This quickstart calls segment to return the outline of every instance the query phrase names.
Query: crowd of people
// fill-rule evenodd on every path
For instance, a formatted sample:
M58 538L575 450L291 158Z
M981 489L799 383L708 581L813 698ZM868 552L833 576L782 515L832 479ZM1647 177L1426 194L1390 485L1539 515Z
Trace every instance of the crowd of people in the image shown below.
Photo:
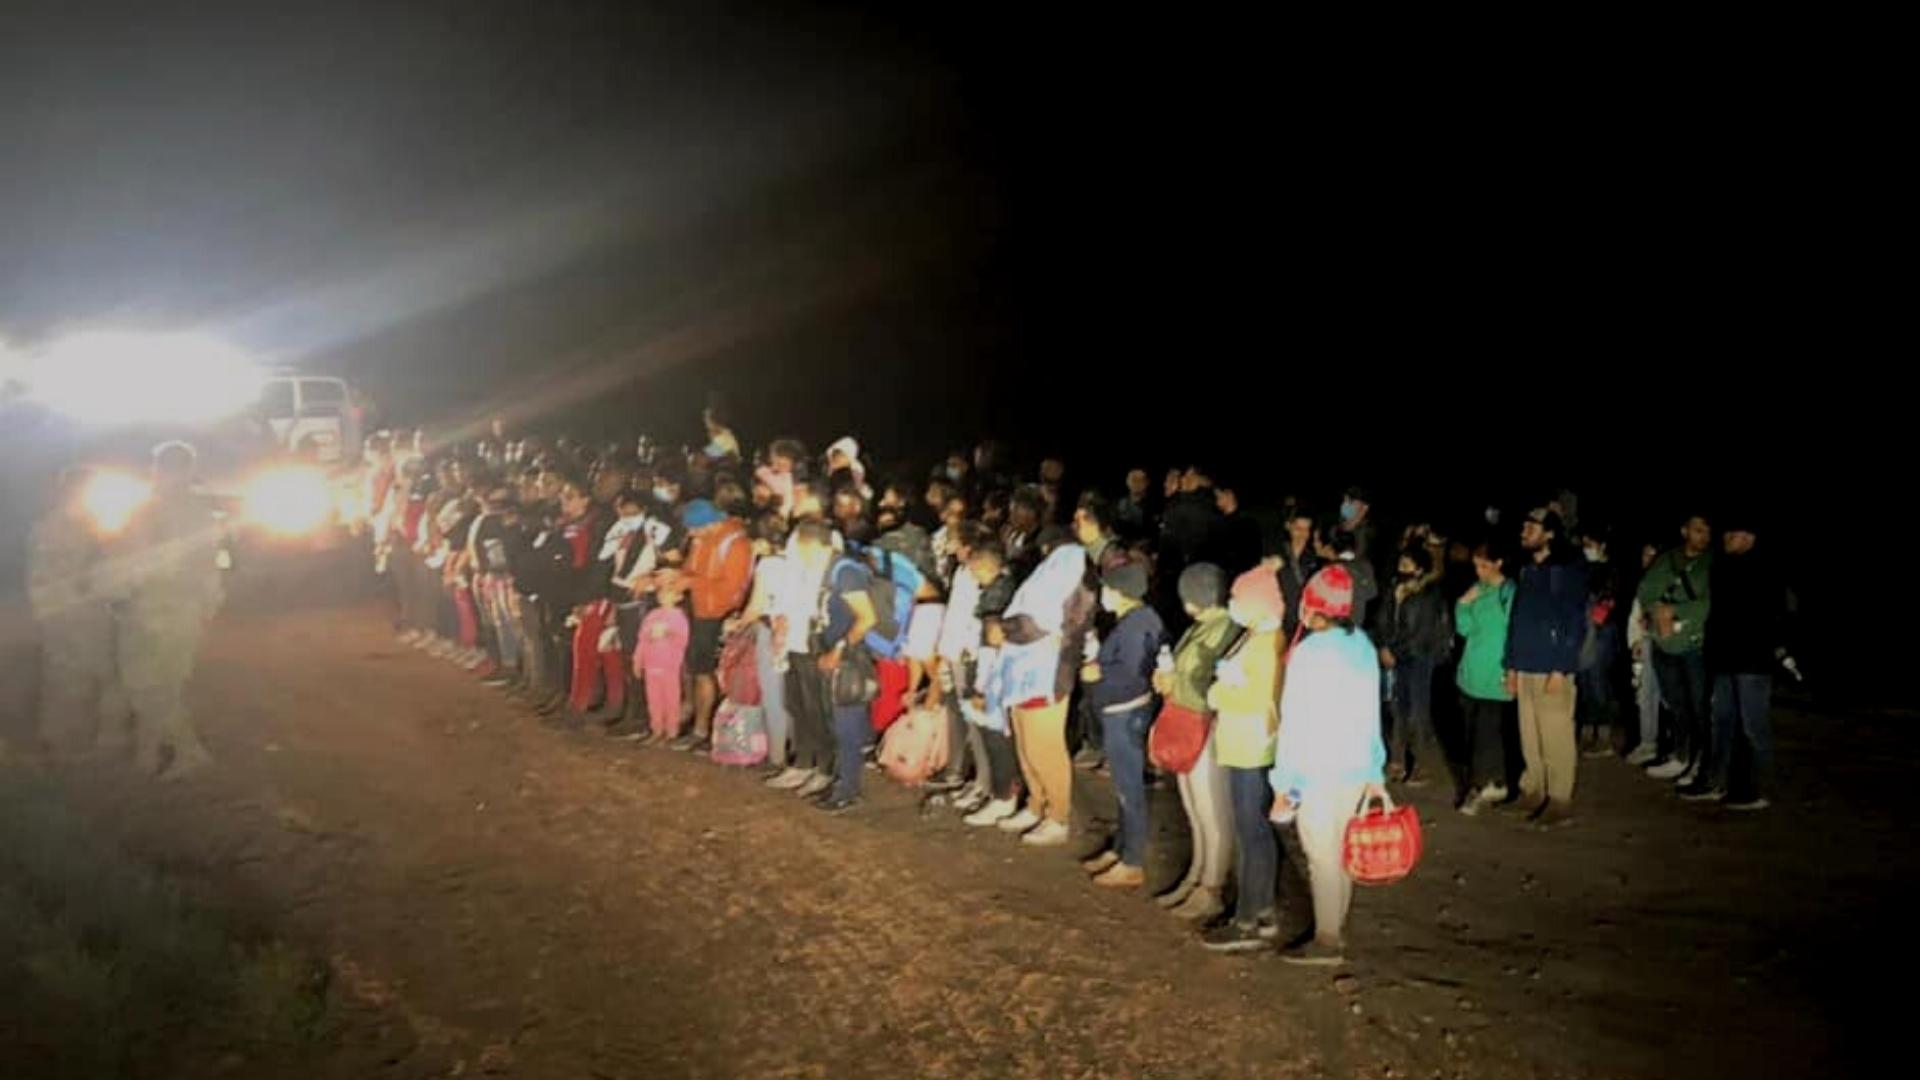
M1206 946L1229 953L1278 947L1279 826L1295 828L1311 885L1314 931L1283 949L1291 962L1339 964L1351 891L1340 845L1355 811L1394 785L1451 784L1460 813L1509 812L1546 828L1571 822L1580 757L1622 756L1691 799L1761 810L1771 790L1770 680L1788 656L1792 596L1749 519L1688 517L1675 547L1646 546L1632 569L1616 564L1607 530L1577 526L1570 493L1542 501L1513 526L1489 510L1472 537L1416 520L1388 534L1366 490L1350 489L1325 512L1292 498L1269 513L1199 464L1168 471L1160 485L1136 468L1114 494L1070 488L1060 458L1018 476L993 442L949 455L928 473L871 471L852 437L818 455L784 437L748 456L722 415L710 408L704 447L667 455L643 441L601 447L504 435L426 452L419 433L370 439L365 483L377 563L392 579L401 639L527 702L551 722L766 770L766 784L836 815L857 810L881 740L920 748L929 774L905 773L970 826L1001 831L1036 850L1069 843L1077 772L1109 776L1120 818L1109 845L1082 863L1095 886L1130 891L1145 886L1150 785L1176 785L1193 840L1189 871L1156 902L1199 927Z

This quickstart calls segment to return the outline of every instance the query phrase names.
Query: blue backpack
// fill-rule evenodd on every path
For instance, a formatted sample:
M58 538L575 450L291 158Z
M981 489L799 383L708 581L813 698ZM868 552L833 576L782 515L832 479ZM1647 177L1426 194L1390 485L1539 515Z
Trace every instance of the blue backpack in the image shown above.
M874 573L875 587L868 592L876 614L876 623L863 640L869 650L876 657L891 659L898 657L904 651L909 621L916 595L925 579L913 562L881 547L873 546L859 550Z

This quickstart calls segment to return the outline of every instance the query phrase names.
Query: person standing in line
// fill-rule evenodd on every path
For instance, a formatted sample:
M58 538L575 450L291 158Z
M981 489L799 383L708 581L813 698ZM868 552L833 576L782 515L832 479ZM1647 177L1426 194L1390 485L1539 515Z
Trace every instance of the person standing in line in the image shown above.
M1505 680L1504 659L1515 585L1504 576L1505 558L1483 543L1472 553L1476 580L1455 605L1455 628L1465 644L1455 678L1461 701L1467 739L1468 782L1458 809L1470 817L1487 807L1503 804L1509 797L1504 730L1514 697Z
M1309 585L1302 599L1304 638L1291 650L1281 704L1282 726L1268 776L1275 824L1294 823L1307 864L1314 916L1312 934L1292 944L1281 957L1289 963L1330 966L1344 963L1345 929L1353 887L1342 860L1343 836L1362 799L1385 797L1377 648L1352 622L1351 582L1341 566L1325 568Z
M1180 919L1202 924L1225 911L1224 887L1234 859L1233 814L1226 773L1217 753L1217 725L1207 718L1208 739L1189 771L1177 775L1178 789L1191 834L1191 861L1186 873L1176 887L1155 900ZM1224 606L1228 584L1223 570L1211 563L1197 563L1183 570L1176 588L1191 623L1173 651L1171 670L1161 669L1155 675L1155 689L1165 701L1163 712L1185 712L1187 719L1210 713L1209 694L1216 677L1217 665L1243 631Z
M1077 544L1049 541L1053 545L1031 576L1018 587L1001 623L1007 640L1001 652L1004 699L1011 704L1016 749L1028 790L1028 804L1022 811L998 823L1001 830L1021 834L1023 843L1033 846L1060 846L1070 837L1073 767L1067 751L1065 723L1071 688L1058 686L1063 661L1074 671L1085 626L1076 631L1070 624L1070 609L1084 585L1086 551Z
M1236 577L1230 594L1229 613L1233 621L1247 631L1219 662L1207 702L1216 712L1216 752L1227 774L1236 839L1238 896L1232 917L1202 937L1207 949L1228 953L1263 949L1279 937L1276 895L1280 850L1269 817L1273 794L1267 782L1279 720L1277 706L1280 675L1280 631L1283 603L1276 574L1263 565Z
M1392 779L1415 786L1446 772L1446 759L1435 728L1433 690L1435 674L1452 649L1453 629L1437 580L1432 575L1431 557L1423 545L1404 550L1396 568L1396 581L1379 618L1379 664L1392 673L1390 763L1389 774Z
M1542 824L1555 825L1569 822L1578 757L1574 725L1577 690L1575 678L1587 620L1587 584L1583 566L1569 553L1559 515L1547 508L1532 510L1521 528L1521 543L1526 557L1519 573L1511 612L1505 656L1507 688L1519 701L1521 746L1525 767L1521 777L1522 811Z
M1766 809L1772 780L1773 744L1770 720L1773 669L1779 665L1798 675L1787 645L1795 599L1766 550L1758 547L1758 528L1751 520L1737 516L1726 519L1722 533L1722 550L1712 566L1712 598L1704 649L1712 686L1713 757L1699 782L1679 791L1685 799L1721 801L1728 809L1747 811Z
M1120 822L1115 844L1109 849L1082 864L1097 886L1136 889L1144 884L1148 828L1146 740L1153 717L1152 673L1166 633L1158 614L1144 603L1149 583L1144 566L1125 562L1106 572L1102 579L1101 605L1118 620L1101 643L1098 658L1082 670L1090 705L1102 724L1103 744L1118 799Z
M1673 732L1667 756L1646 766L1647 775L1683 786L1694 780L1710 754L1710 687L1704 655L1707 622L1711 613L1712 529L1705 515L1695 514L1681 527L1682 545L1655 558L1636 593L1652 625L1652 662L1662 698L1673 713Z

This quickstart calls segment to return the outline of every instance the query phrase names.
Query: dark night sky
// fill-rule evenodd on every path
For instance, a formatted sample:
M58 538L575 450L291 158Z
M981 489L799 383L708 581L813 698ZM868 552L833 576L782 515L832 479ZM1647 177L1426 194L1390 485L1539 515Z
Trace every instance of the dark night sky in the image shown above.
M602 432L639 426L689 439L704 394L725 394L744 437L861 435L877 454L925 457L989 431L1116 476L1125 463L1205 456L1269 488L1321 493L1351 480L1451 504L1567 480L1646 517L1690 499L1871 500L1881 459L1909 457L1873 327L1894 279L1871 274L1882 155L1862 115L1751 72L1600 65L1591 79L1561 73L1569 55L1485 57L1167 12L1057 14L981 4L904 17L897 6L396 3L388 5L0 5L0 335L27 343L73 325L205 323L278 358L356 375L401 418L457 422L501 408L527 423ZM1624 490L1667 465L1652 495ZM1783 480L1822 487L1779 499Z

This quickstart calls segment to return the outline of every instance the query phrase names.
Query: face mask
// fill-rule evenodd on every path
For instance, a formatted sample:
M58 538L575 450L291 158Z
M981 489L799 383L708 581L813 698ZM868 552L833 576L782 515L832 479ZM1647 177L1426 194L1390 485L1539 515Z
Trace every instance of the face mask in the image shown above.
M631 527L635 526L643 520L644 515L636 513L634 514L624 515L620 518L621 524Z
M673 500L673 494L671 490L656 486L652 490L653 497L656 501L664 504L670 504Z
M956 482L960 481L965 474L963 469L952 466L948 466L945 471L946 476L951 480Z
M1485 510L1484 516L1487 523L1491 525L1496 525L1499 523L1500 513L1498 509L1490 507Z
M1421 575L1416 572L1403 572L1398 573L1398 579L1403 582L1413 582L1419 580Z
M1352 501L1343 501L1340 508L1340 517L1343 522L1353 520L1357 514L1358 508Z
M1587 561L1591 563L1598 563L1604 560L1603 553L1598 549L1590 547L1583 550Z

